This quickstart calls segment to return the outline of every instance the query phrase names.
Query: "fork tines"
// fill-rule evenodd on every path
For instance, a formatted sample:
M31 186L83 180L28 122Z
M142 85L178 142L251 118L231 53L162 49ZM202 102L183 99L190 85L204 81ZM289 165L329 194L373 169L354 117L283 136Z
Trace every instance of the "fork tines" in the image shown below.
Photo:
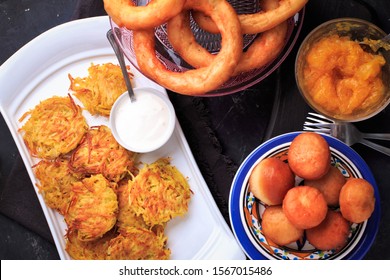
M320 114L314 113L309 111L307 119L313 121L317 123L334 123L334 121Z
M308 123L305 122L303 128L304 131L321 132L325 133L329 133L330 132L330 128L326 127L319 127L314 124Z
M309 116L307 117L303 127L303 130L308 131L318 132L329 133L330 131L330 127L334 122L331 120L319 114L318 114L310 112L308 114Z

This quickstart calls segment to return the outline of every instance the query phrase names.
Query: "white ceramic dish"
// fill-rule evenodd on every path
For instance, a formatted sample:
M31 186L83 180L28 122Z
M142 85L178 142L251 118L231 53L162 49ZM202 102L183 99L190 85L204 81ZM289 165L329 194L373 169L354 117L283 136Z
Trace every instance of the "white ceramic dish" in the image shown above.
M83 77L87 75L87 70L92 62L96 64L110 62L117 64L117 60L109 43L106 38L106 33L110 26L108 16L103 16L70 22L56 27L42 34L27 44L6 61L0 68L0 83L2 90L0 97L0 110L11 132L28 172L47 221L61 259L71 259L65 250L65 236L66 225L61 215L46 206L42 197L35 186L36 180L31 167L38 160L31 157L18 130L21 125L18 120L26 111L34 107L39 101L54 95L67 95L69 86L68 73ZM188 213L185 217L172 220L167 224L168 247L172 252L171 259L245 259L245 256L220 212L198 168L177 119L174 132L168 142L159 149L151 153L142 154L141 160L146 163L156 161L159 157L172 157L172 164L178 167L184 175L188 177L193 194ZM142 76L136 69L132 69L136 87L148 86L166 93L164 89ZM93 117L85 112L89 125L108 124L108 118L102 117Z

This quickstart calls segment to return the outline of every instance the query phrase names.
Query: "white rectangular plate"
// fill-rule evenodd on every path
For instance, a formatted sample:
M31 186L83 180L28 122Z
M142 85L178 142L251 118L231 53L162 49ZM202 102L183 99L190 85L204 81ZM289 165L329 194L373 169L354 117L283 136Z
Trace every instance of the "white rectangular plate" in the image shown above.
M65 242L66 225L62 216L46 206L36 187L36 179L31 166L36 163L37 159L31 157L18 130L21 126L18 120L25 112L33 108L41 101L54 95L61 96L67 95L70 83L68 77L68 72L74 77L84 77L88 75L87 71L91 63L98 64L109 62L119 64L106 38L106 33L110 27L108 17L103 16L70 22L56 27L42 34L27 44L6 61L0 68L0 83L2 90L0 97L0 110L12 134L28 172L40 203L47 220L61 259L71 259L65 250ZM190 202L188 214L184 217L176 218L169 222L166 229L168 240L167 247L171 249L171 259L246 259L244 254L222 216L197 166L180 126L176 120L175 131L168 143L158 150L141 156L140 161L150 163L161 157L172 157L172 163L187 177L193 194ZM135 74L134 87L146 86L153 87L166 93L164 89L148 79L132 67L131 71ZM104 117L93 117L85 111L85 115L90 126L104 124L108 126L108 119Z

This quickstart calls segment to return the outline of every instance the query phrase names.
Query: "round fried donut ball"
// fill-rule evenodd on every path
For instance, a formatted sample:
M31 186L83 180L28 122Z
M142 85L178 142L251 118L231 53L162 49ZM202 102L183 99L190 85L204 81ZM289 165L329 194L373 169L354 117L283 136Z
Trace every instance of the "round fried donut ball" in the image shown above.
M294 226L300 229L306 229L314 227L318 225L325 219L328 209L327 204L323 195L319 190L313 187L307 186L298 186L289 190L286 195L283 201L283 210L287 217Z
M341 189L346 182L346 178L342 174L337 167L331 166L329 170L325 175L318 179L314 180L305 180L305 185L311 186L316 188L320 190L323 194L328 206L332 206L334 207L339 205L339 197Z
M330 167L330 151L329 146L325 139L319 134L312 132L305 132L295 137L291 143L288 153L288 162L293 172L298 176L304 179L317 179L325 175L328 171Z
M275 205L282 204L283 199L289 189L293 187L295 182L295 178L287 163L284 162L278 158L266 158L261 161L256 165L251 174L249 180L249 189L253 194L257 198L263 202L268 205Z
M295 241L299 240L303 235L303 230L297 228L288 220L283 211L282 206L278 205L279 206L270 206L266 208L262 216L262 230L264 235L278 245L283 246Z
M340 194L339 202L340 206L340 210L344 218L351 222L360 223L368 219L374 211L375 203L374 188L369 182L362 178L352 178L347 180L346 184L342 188Z
M323 250L340 249L346 245L350 231L350 223L342 216L340 212L329 210L324 221L319 225L313 228L306 230L306 238L312 245L318 249Z

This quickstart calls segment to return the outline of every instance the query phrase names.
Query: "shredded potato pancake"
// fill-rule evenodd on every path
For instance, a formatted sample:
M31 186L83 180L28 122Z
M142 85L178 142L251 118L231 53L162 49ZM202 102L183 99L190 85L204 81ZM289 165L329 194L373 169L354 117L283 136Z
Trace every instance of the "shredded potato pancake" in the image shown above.
M76 175L70 170L68 165L69 161L66 159L58 159L54 161L49 161L43 160L34 166L34 172L38 180L37 186L44 199L47 206L56 210L63 215L66 211L70 202L71 196L71 187L74 182L79 181Z
M103 237L93 241L80 241L77 237L77 231L68 231L66 235L67 240L65 249L72 258L78 260L102 260L106 259L108 246L109 246L109 241L117 236L118 234L114 229L105 234Z
M167 237L161 234L156 234L149 230L138 228L132 227L134 228L128 228L125 230L121 230L119 235L115 239L110 240L109 245L107 252L107 259L116 259L147 260L161 260L168 259L170 255L170 250L165 248Z
M72 154L70 161L70 165L73 171L86 174L84 175L98 174L102 174L109 180L117 182L124 177L128 173L133 171L134 163L135 153L129 151L119 145L113 136L110 129L106 126L102 125L97 127L91 127L90 129L85 135L79 146L75 150Z
M83 78L79 77L74 78L69 74L68 76L71 82L70 89L74 91L74 95L80 100L88 111L93 115L101 114L99 115L109 116L111 108L118 97L127 90L122 72L119 66L111 63L104 63L106 64L91 65L88 70L89 75ZM128 67L129 78L131 78L130 68Z
M19 131L31 156L36 158L32 168L37 181L36 186L46 205L62 216L67 227L65 237L66 251L72 259L81 260L132 259L170 259L171 251L167 247L166 225L169 220L187 213L191 192L188 182L178 169L170 164L170 158L162 158L151 164L144 164L140 171L140 162L136 162L137 154L122 147L115 139L107 125L89 126L82 113L82 108L75 103L70 93L67 96L54 96L42 101L38 105L26 112L19 120L22 124ZM92 114L109 114L110 109L115 100L125 89L122 73L118 67L110 63L102 65L92 65L89 69L89 77L73 79L69 74L72 83L71 88L86 107L97 109Z
M118 209L118 203L116 194L112 187L116 187L116 183L110 183L103 175L99 174L84 179L72 185L72 198L67 212L65 215L65 220L70 231L77 230L77 238L82 241L92 241L102 237L107 232L112 229L116 222L116 218Z
M143 219L142 216L137 216L133 210L131 206L130 191L128 180L125 180L118 185L117 194L118 199L119 209L117 220L117 225L120 231L121 228L131 227L148 228Z
M188 206L191 195L191 191L186 179L177 168L171 165L168 158L162 158L151 164L146 164L140 171L133 181L129 181L130 191L131 207L136 214L142 216L146 224L151 226L162 224L177 216L181 216L188 212Z
M70 95L65 97L61 97L55 96L47 99L41 102L33 109L25 113L19 120L21 123L27 116L31 116L20 129L22 133L24 141L32 156L47 159L54 159L75 149L78 144L88 129L87 123L82 113L82 109L76 105Z

